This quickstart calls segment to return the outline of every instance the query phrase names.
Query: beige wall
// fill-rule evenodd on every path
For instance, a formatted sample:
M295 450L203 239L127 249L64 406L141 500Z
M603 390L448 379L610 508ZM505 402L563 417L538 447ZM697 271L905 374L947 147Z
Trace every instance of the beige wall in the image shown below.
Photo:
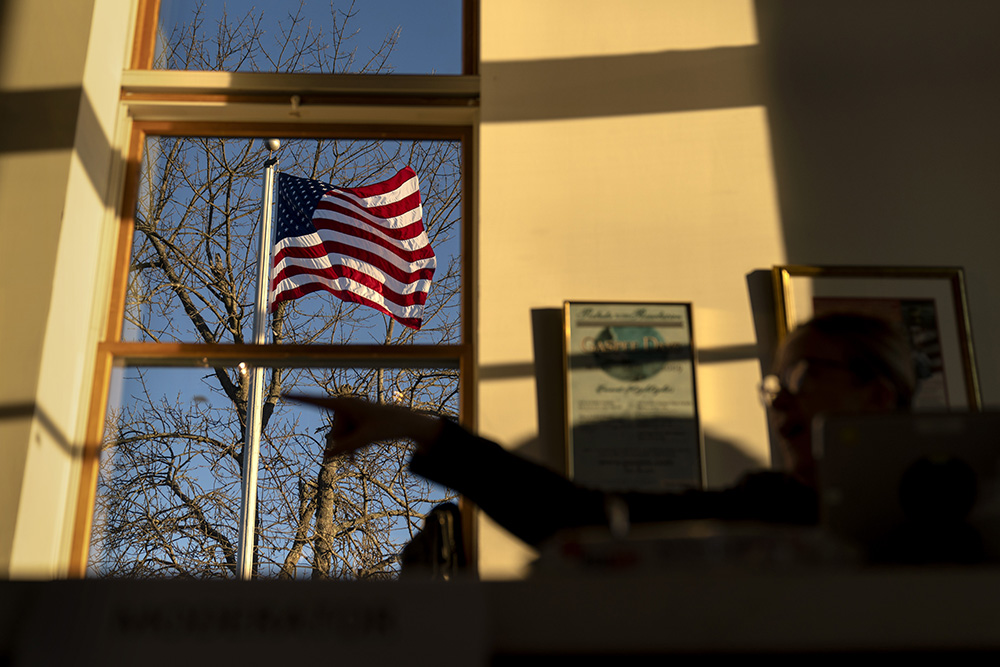
M560 469L565 455L561 430L547 426L553 404L538 396L531 366L549 363L535 357L532 311L559 308L564 300L692 301L699 358L699 390L709 485L726 484L748 468L770 463L766 422L753 390L760 374L746 273L784 263L958 265L966 268L985 399L1000 402L998 359L992 345L1000 324L990 305L1000 284L997 264L989 259L998 244L997 133L997 47L986 26L997 26L995 4L965 2L809 2L730 0L636 0L609 5L595 0L484 0L482 12L482 124L480 130L480 430L513 448ZM488 577L517 576L531 554L486 522L482 531L482 573Z
M983 400L987 406L1000 407L1000 313L995 305L1000 295L1000 267L994 253L1000 242L1000 133L996 120L1000 115L1000 45L993 28L1000 23L1000 3L977 1L896 0L801 3L785 0L757 0L758 25L771 87L768 105L784 238L790 260L806 264L875 264L961 266L965 269L973 334Z
M501 371L533 363L532 310L560 308L564 300L692 301L696 343L703 355L699 370L701 417L708 449L710 485L726 484L745 467L769 464L766 424L753 387L760 377L745 278L747 272L785 261L766 112L762 105L762 73L753 6L749 1L660 0L610 5L599 2L505 2L484 2L482 16L482 111L480 167L480 360L483 368L479 421L481 432L561 467L564 457L561 431L554 429L546 442L533 442L538 432L534 378ZM488 525L483 527L483 576L504 576L517 572L521 559L503 552L505 540ZM711 351L736 350L731 360L704 363Z
M0 280L4 300L0 304L0 353L6 378L0 389L0 439L4 444L0 480L0 576L45 578L65 574L78 476L79 453L88 405L95 346L106 306L104 299L113 219L106 205L112 175L119 81L129 23L129 0L61 3L57 12L50 3L6 2L0 46L0 85L4 123L0 156L0 218L4 240L0 247Z

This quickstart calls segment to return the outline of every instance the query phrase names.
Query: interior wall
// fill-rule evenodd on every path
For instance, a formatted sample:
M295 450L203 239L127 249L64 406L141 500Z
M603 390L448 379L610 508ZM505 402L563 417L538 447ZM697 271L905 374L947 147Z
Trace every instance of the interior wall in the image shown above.
M562 429L547 427L553 402L539 395L532 369L550 365L559 342L538 345L532 324L567 300L692 301L708 484L728 484L747 469L770 463L766 419L753 391L760 374L746 274L780 264L963 265L967 278L983 397L988 404L1000 400L1000 361L994 347L1000 316L989 306L1000 284L1000 266L989 258L997 244L998 153L997 2L922 0L854 1L624 0L613 8L594 0L484 0L482 11L482 110L480 169L480 362L479 427L483 434L559 470L565 463ZM484 521L480 569L486 578L520 576L533 554Z
M755 9L771 87L768 106L785 244L793 263L964 267L967 284L969 311L983 403L996 408L1000 401L1000 313L994 306L1000 295L1000 265L994 257L1000 241L1000 79L1000 41L995 38L1000 21L1000 3L983 0L908 0L796 2L785 0L758 0Z
M480 431L561 471L566 454L561 429L548 429L540 440L533 364L548 361L534 358L532 313L561 307L565 300L692 302L698 365L699 399L709 486L728 484L745 469L769 465L766 420L755 393L759 369L745 274L785 260L772 160L761 64L753 6L750 2L690 0L628 1L611 8L597 1L485 1L482 12L482 122L480 130ZM481 530L481 571L485 577L517 576L531 555L487 522Z
M55 12L48 3L11 0L5 3L3 33L0 42L0 97L5 125L0 136L0 212L4 241L0 246L0 280L4 286L0 323L0 344L5 380L0 390L0 437L4 444L0 481L0 577L48 577L65 575L82 442L98 331L106 310L107 281L111 200L119 84L130 23L130 0L101 0L67 3Z

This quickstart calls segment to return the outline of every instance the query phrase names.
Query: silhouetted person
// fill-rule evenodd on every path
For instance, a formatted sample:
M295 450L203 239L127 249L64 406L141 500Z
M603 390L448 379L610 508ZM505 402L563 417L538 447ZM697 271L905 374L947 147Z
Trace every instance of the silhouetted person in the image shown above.
M336 412L324 456L347 455L378 441L407 438L416 442L411 471L463 493L506 529L529 544L536 545L563 528L608 524L607 508L624 501L630 523L695 519L746 520L805 525L818 522L815 463L811 451L811 425L813 417L825 413L885 412L909 408L915 387L912 354L905 333L881 319L858 314L831 314L817 317L790 333L779 351L774 374L767 377L760 388L785 454L785 470L748 473L737 485L723 490L656 494L642 493L611 494L582 487L553 472L510 453L497 444L472 434L449 420L417 413L399 406L383 405L347 398L290 396Z

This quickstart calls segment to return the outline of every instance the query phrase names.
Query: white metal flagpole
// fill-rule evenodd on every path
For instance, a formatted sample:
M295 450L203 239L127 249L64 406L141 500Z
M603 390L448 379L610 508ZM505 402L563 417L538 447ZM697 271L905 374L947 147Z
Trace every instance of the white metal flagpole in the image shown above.
M255 528L257 476L258 468L263 400L264 368L257 366L249 368L241 363L240 371L250 373L248 393L242 476L242 490L237 563L239 579L246 580L252 579ZM280 146L278 139L268 139L266 144L270 153L265 165L262 192L261 222L259 240L257 290L255 305L253 338L256 345L266 345L270 288L270 270L272 251L272 213L273 185L277 159L273 154Z

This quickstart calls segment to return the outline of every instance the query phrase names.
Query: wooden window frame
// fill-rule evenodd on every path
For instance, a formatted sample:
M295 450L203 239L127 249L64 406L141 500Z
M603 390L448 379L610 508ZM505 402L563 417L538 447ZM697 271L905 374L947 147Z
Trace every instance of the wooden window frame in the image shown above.
M160 0L139 0L131 69L124 72L121 97L128 138L122 151L125 164L110 301L102 342L98 344L70 553L69 576L83 578L87 570L102 442L113 368L124 365L196 367L239 364L290 367L336 367L372 365L383 367L445 366L459 369L459 411L463 425L476 427L476 349L474 331L477 318L476 285L476 130L479 96L478 59L478 0L463 0L463 76L344 75L201 72L150 70ZM275 345L123 342L121 338L143 149L148 136L347 138L460 141L462 146L462 226L461 343L451 345ZM470 563L476 563L477 510L462 498L463 534Z
M130 70L148 70L152 68L156 44L155 40L160 8L160 0L139 0L137 9L133 48L130 61ZM462 0L462 75L478 75L479 55L479 19L480 13L479 0ZM440 75L444 77L451 75Z

